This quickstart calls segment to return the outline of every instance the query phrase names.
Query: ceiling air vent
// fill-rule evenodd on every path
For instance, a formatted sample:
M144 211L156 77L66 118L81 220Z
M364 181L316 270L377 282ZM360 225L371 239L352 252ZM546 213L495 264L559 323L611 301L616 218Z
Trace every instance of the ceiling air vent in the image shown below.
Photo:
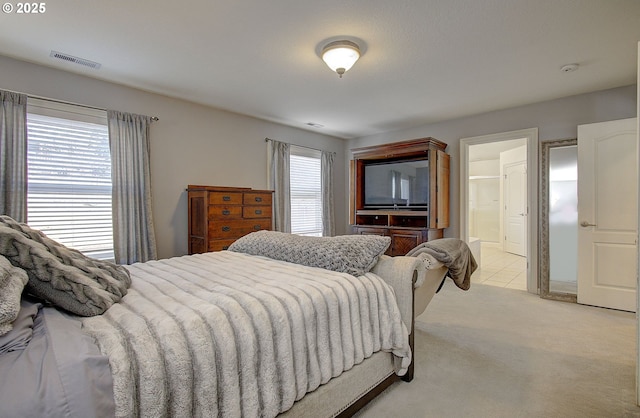
M67 54L51 50L50 57L56 58L70 63L73 63L89 67L95 69L99 69L101 66L101 64L96 62L81 58L72 56Z

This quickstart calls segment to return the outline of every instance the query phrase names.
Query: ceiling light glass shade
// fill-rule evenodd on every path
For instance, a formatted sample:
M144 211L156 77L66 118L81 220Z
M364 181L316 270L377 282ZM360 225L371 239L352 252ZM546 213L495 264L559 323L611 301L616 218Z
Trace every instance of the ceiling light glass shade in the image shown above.
M342 40L344 41L339 41L331 42L323 48L322 57L326 64L334 71L339 74L340 77L353 66L360 56L360 51L358 45L350 41Z

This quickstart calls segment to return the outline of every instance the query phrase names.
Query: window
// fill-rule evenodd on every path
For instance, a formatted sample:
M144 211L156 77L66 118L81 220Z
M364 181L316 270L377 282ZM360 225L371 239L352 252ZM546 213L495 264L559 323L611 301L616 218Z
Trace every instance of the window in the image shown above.
M319 151L291 145L290 150L290 188L291 210L291 232L298 235L322 236L322 203L321 180L321 152Z
M29 99L27 114L27 133L28 143L27 164L28 168L27 221L31 227L41 230L51 238L67 246L78 250L91 257L102 259L113 259L112 207L111 202L111 166L106 112L82 107L34 99Z

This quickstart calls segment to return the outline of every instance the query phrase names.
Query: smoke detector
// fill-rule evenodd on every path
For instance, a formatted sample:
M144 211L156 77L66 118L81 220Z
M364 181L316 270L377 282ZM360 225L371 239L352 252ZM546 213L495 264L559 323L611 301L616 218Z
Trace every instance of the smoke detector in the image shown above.
M572 72L576 71L579 67L579 65L575 63L571 64L569 64L562 66L560 70L565 73Z
M95 69L100 69L101 65L100 63L81 58L77 57L67 54L51 50L50 57L56 58L64 61L81 65Z

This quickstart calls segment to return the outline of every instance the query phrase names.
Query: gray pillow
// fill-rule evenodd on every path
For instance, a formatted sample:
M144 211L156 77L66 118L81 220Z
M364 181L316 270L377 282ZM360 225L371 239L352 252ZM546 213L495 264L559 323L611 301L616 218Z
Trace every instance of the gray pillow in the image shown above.
M125 295L131 283L130 275L126 268L107 261L90 258L51 239L41 232L14 220L3 214L0 218L0 254L7 258L13 265L27 271L28 281L25 290L40 299L50 302L58 307L81 316L91 316L101 314Z
M12 330L12 324L17 317L20 310L20 303L22 292L28 281L28 277L26 272L18 267L14 267L8 259L0 255L0 336L4 335Z
M259 255L278 260L345 273L360 276L371 270L379 258L390 245L390 238L376 235L348 235L332 237L313 237L263 230L243 236L230 245L229 250L254 255Z

